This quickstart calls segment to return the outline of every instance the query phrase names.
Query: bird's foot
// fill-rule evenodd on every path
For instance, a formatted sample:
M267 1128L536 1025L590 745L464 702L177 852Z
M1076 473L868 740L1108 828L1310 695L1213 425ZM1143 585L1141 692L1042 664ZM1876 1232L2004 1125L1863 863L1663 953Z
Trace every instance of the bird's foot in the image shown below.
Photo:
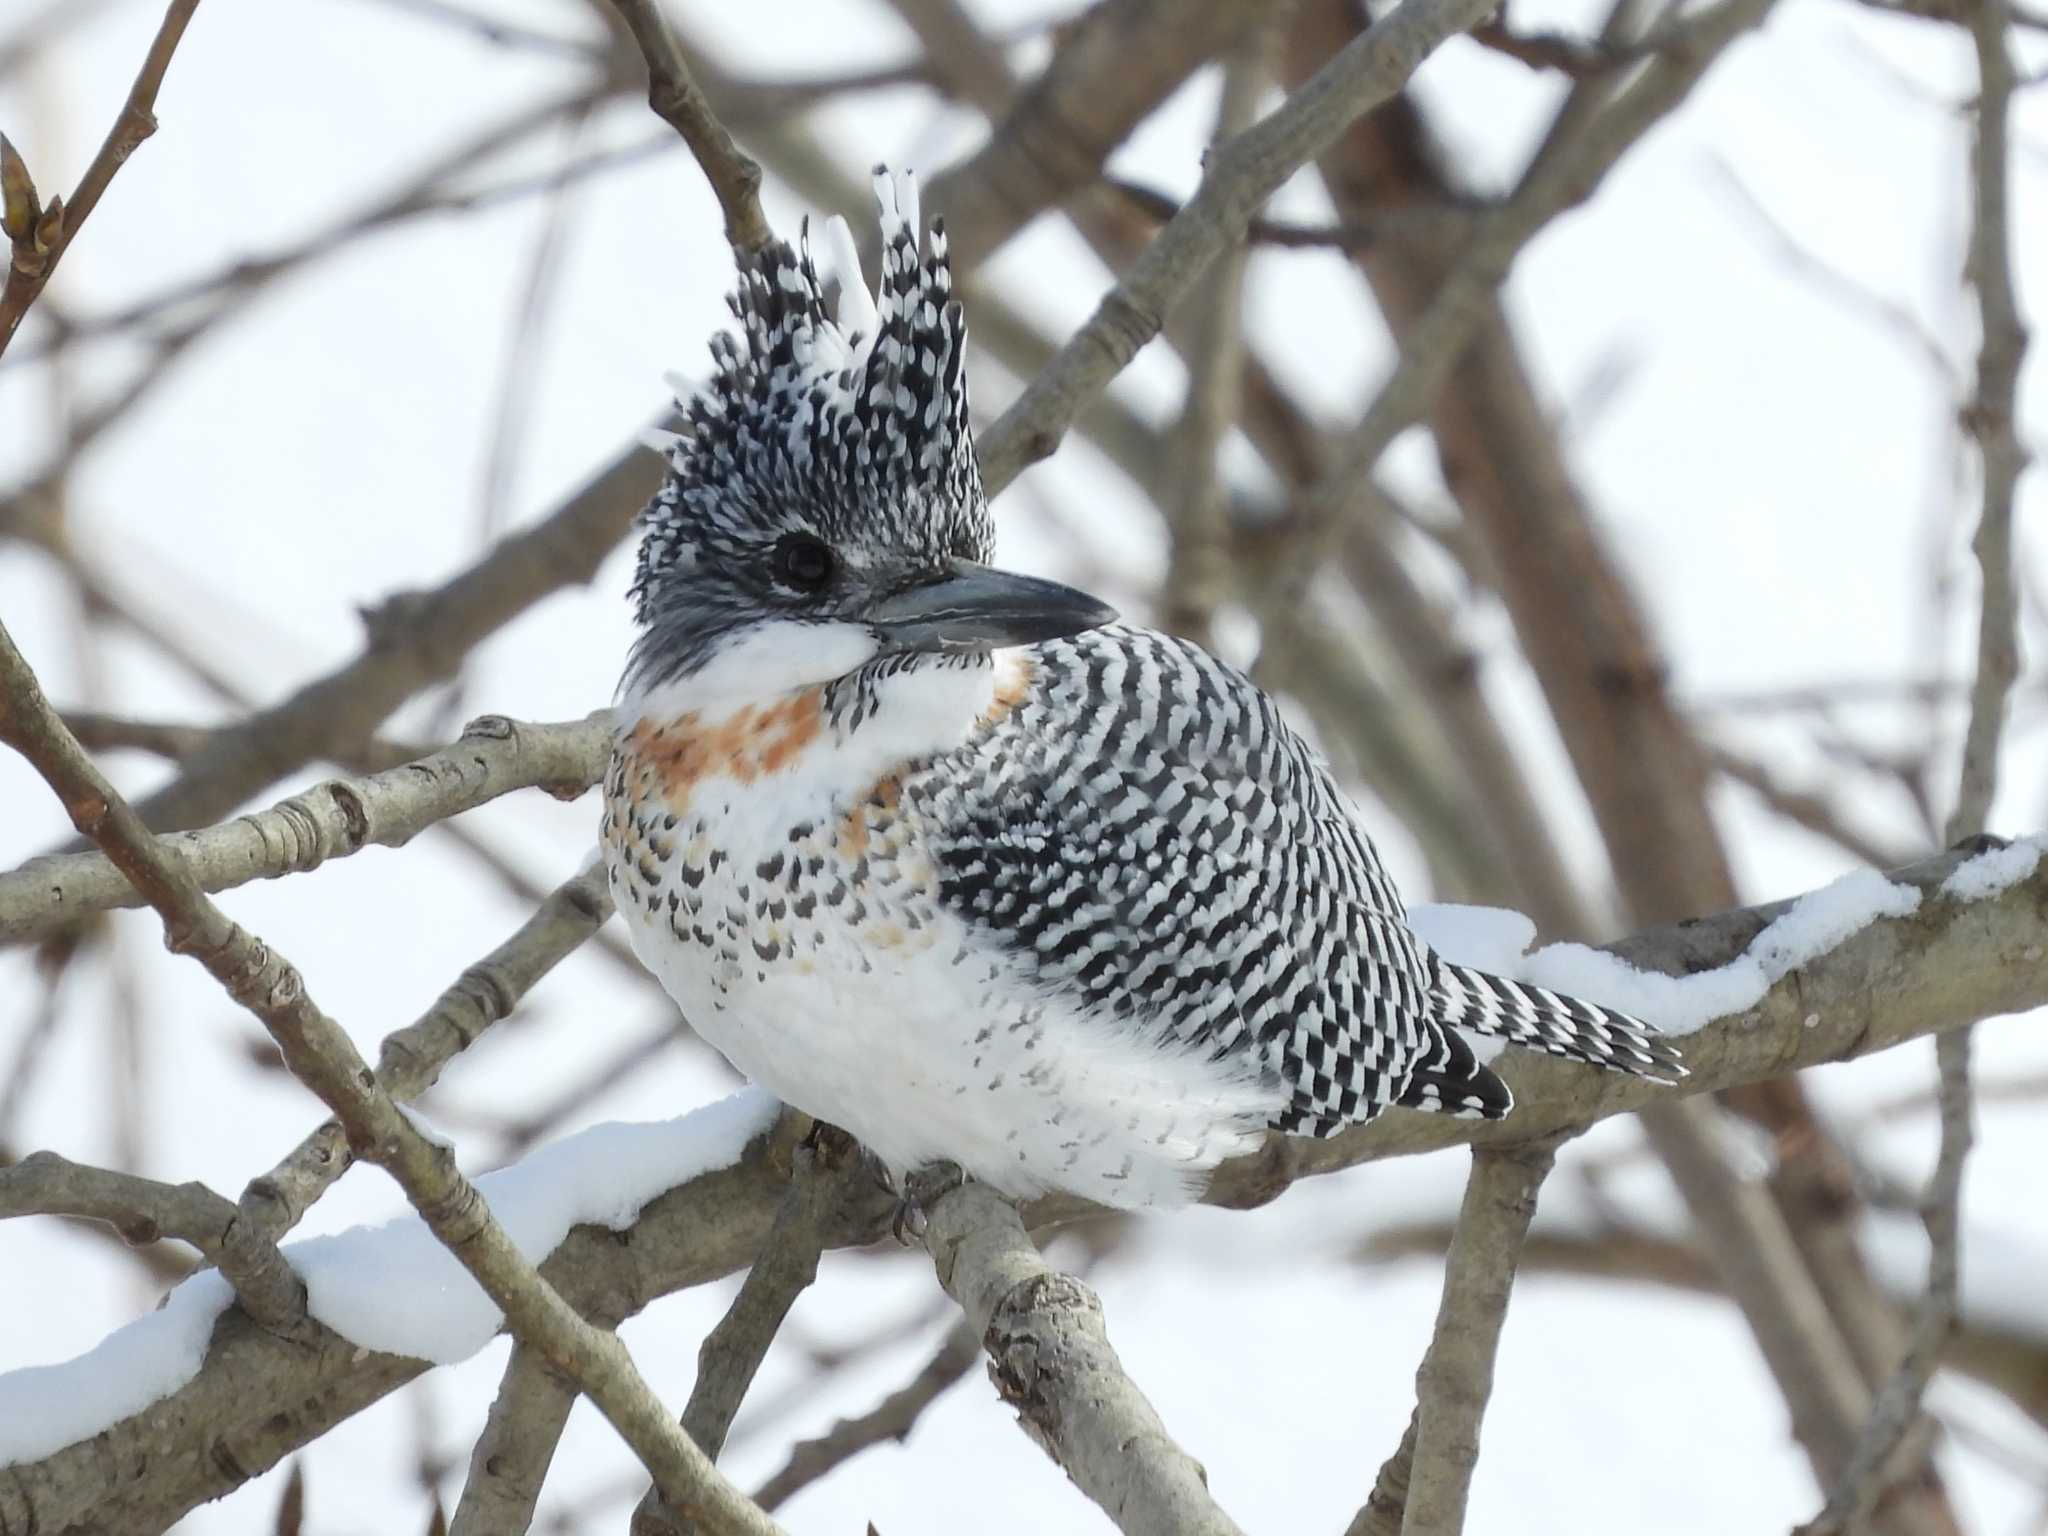
M948 1162L937 1162L911 1172L903 1179L898 1201L891 1220L891 1232L903 1246L914 1246L922 1243L927 1229L926 1208L966 1183L968 1177L958 1165Z

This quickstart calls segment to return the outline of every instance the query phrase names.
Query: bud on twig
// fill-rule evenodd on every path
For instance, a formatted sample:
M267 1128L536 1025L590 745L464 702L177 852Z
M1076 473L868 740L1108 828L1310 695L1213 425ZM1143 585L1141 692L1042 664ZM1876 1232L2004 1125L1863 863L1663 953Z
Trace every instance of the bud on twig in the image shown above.
M17 247L28 242L43 214L32 178L22 157L4 133L0 133L0 228Z

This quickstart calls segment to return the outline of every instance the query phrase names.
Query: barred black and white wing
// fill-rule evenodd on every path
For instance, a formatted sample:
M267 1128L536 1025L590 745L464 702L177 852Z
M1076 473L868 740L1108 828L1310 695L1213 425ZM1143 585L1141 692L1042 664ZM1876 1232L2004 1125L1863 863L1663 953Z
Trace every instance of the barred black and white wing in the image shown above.
M1672 1062L1641 1024L1527 988L1496 992L1437 959L1407 927L1402 903L1336 783L1254 683L1195 647L1158 633L1120 624L1035 648L1028 687L986 730L904 786L926 824L944 902L1009 957L1018 974L1047 994L1078 1001L1097 1026L1134 1033L1158 1048L1204 1054L1226 1073L1256 1076L1270 1088L1271 1126L1321 1136L1394 1105L1493 1118L1511 1107L1509 1091L1447 1023L1631 1070Z

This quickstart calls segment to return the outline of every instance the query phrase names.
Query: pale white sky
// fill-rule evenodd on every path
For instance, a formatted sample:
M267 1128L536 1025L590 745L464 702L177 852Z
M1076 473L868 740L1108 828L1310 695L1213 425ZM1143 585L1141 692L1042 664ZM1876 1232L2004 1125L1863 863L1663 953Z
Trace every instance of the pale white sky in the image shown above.
M1727 184L1723 164L1814 254L1919 317L1966 374L1975 320L1957 281L1966 220L1963 134L1973 66L1958 36L1832 0L1790 0L1584 208L1546 233L1516 269L1508 300L1549 400L1562 412L1618 368L1615 391L1572 439L1575 462L1690 700L1809 684L1956 675L1967 668L1974 600L1949 393L1913 345L1791 270ZM469 218L418 220L284 281L211 336L77 467L72 530L83 551L258 698L272 699L358 648L358 604L443 578L474 555L511 330L544 212L530 200ZM1433 1260L1364 1268L1348 1257L1375 1225L1453 1211L1465 1161L1454 1153L1312 1182L1267 1211L1154 1218L1094 1276L1125 1362L1249 1530L1341 1530L1404 1425L1440 1282ZM374 198L402 172L568 78L560 60L503 52L374 0L206 0L163 88L160 131L114 184L51 293L86 316L291 239ZM1784 1529L1816 1508L1783 1408L1736 1313L1722 1301L1534 1275L1517 1287L1473 1498L1472 1529L1547 1532ZM699 372L730 268L713 203L679 152L577 190L514 444L505 525L539 516L654 412L663 368ZM371 1049L524 915L459 853L432 837L225 898L227 909L294 957L321 1003ZM145 1172L236 1192L319 1117L312 1096L249 1064L254 1025L134 915L111 925L144 994ZM1108 1530L974 1375L925 1416L906 1447L874 1451L785 1508L794 1531ZM837 1256L799 1307L737 1427L729 1463L744 1484L778 1467L787 1447L906 1380L948 1320L921 1258ZM659 998L579 955L457 1069L429 1109L479 1170L498 1155L476 1118L530 1110L659 1022ZM448 1502L503 1363L503 1344L360 1416L307 1455L311 1531L423 1528L408 1450L423 1433L452 1458ZM1389 350L1358 281L1335 256L1261 251L1252 263L1249 311L1265 357L1335 426L1356 418ZM477 652L467 710L563 719L607 700L628 640L623 551L591 586L546 602ZM0 1368L67 1358L155 1302L99 1245L42 1222L0 1227ZM155 5L118 0L25 76L0 82L0 119L49 189L68 185L105 128L158 19ZM1006 559L1057 575L1108 567L1139 592L1164 557L1152 515L1092 451L1074 444L998 504ZM56 698L174 720L216 718L216 704L129 640L107 646L96 681L80 668L64 584L39 556L0 545L0 611ZM1511 177L1560 89L1509 61L1454 42L1418 78L1457 161L1482 189ZM733 66L764 74L830 72L902 57L911 41L882 5L764 0L711 22ZM75 976L21 1138L89 1160L112 1155L109 982L102 966ZM2047 1244L2036 1106L1987 1105L1967 1200L1983 1261L2015 1285ZM906 88L829 108L821 132L850 170L882 159L935 171L977 139L978 124ZM1946 1453L1972 1531L2013 1532L2042 1508L2048 1439L1980 1391L1944 1383L1941 1395L2034 1469L2033 1481L1969 1446ZM1053 328L1085 318L1106 280L1076 238L1043 219L983 274ZM1716 800L1746 894L1761 900L1823 884L1848 860L1730 791ZM1598 874L1595 841L1500 612L1481 605L1468 616L1509 719L1530 737L1577 863ZM1732 738L1849 805L1859 823L1908 847L1918 834L1904 795L1815 752L1798 727L1759 720ZM525 795L475 813L474 824L544 882L569 874L590 844L596 809ZM2017 103L2013 203L2022 302L2036 315L2048 259L2048 95ZM679 1405L730 1283L663 1302L625 1331L659 1390ZM1118 168L1177 193L1194 186L1216 88L1199 77L1118 155ZM579 1121L662 1118L726 1093L731 1079L702 1053L674 1051L598 1100ZM577 1409L542 1510L626 1493L631 1462L606 1425ZM50 449L47 379L0 367L0 487L34 470ZM1994 824L2009 833L2048 825L2048 759L2038 701L2022 711ZM1823 1105L1846 1122L1932 1073L1925 1045L1814 1078ZM38 781L0 760L0 863L48 846L63 822ZM919 1331L794 1404L803 1341L846 1343L930 1314ZM1545 1195L1545 1220L1592 1219L1578 1165L1631 1147L1633 1128L1609 1124L1575 1146ZM2048 1067L2038 1018L1979 1031L1986 1079ZM315 1209L314 1233L392 1212L396 1190L360 1169ZM11 1062L39 994L24 956L0 954L0 1062ZM1864 1143L1891 1173L1915 1178L1932 1156L1931 1120L1896 1116ZM205 1536L266 1529L281 1472L186 1522ZM1179 364L1154 347L1116 387L1148 413L1177 408ZM2025 485L2020 540L2036 603L2048 577L2048 476ZM1864 706L1841 717L1864 743L1912 747L1929 729L1922 713ZM1675 1195L1639 1160L1617 1186L1643 1222L1676 1222ZM1408 438L1389 459L1393 476L1424 504L1442 498L1427 445ZM79 352L73 388L87 403L125 377L130 349ZM481 0L494 11L567 33L584 19L571 0ZM1587 29L1591 3L1517 1L1516 26ZM649 122L631 101L593 121L585 142L632 142ZM2048 451L2042 346L2026 375L2024 432ZM1428 894L1412 844L1368 807L1411 896ZM1065 9L1023 2L972 6L994 25ZM126 755L109 763L121 784L144 789L162 770ZM561 144L549 138L482 179L539 167ZM1314 219L1321 195L1298 181L1277 211ZM802 209L771 187L770 213L787 227ZM977 373L984 412L1008 381Z

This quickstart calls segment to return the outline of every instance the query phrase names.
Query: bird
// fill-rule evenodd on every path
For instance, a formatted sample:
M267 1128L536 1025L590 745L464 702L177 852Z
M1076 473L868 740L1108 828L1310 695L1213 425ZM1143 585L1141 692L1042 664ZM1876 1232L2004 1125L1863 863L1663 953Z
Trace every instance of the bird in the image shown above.
M1396 887L1332 772L1250 678L1187 641L1133 624L1074 587L993 567L994 528L969 426L964 308L953 292L942 220L924 229L914 176L875 168L881 278L870 294L850 228L840 217L743 258L709 382L680 405L686 431L655 438L668 472L644 513L631 593L638 627L618 693L599 844L632 947L708 1043L783 1102L856 1138L892 1181L941 1166L1017 1199L1058 1191L1121 1210L1180 1205L1200 1196L1211 1169L1278 1132L1321 1138L1395 1107L1495 1120L1512 1110L1510 1089L1473 1051L1474 1034L1653 1079L1684 1074L1672 1044L1635 1017L1446 961L1409 928Z

